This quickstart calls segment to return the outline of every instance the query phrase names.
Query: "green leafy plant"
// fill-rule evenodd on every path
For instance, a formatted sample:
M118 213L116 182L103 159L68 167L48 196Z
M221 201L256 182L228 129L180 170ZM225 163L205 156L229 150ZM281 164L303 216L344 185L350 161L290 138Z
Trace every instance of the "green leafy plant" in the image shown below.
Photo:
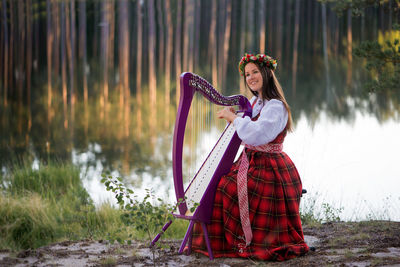
M146 189L146 194L143 199L144 200L139 201L132 190L126 187L123 183L121 177L114 178L110 175L103 174L101 182L106 186L107 191L113 192L120 208L123 212L121 216L121 219L125 225L134 227L138 233L144 233L150 242L154 236L167 220L173 220L173 217L171 213L172 207L164 203L160 198L156 198L152 190ZM120 237L114 238L110 233L109 238L110 241L116 241L123 244L124 240ZM155 257L155 248L151 247L154 263ZM152 204L157 200L159 205ZM129 234L128 238L133 238L132 234ZM131 241L127 240L128 245Z
M125 225L133 227L137 231L138 235L142 234L151 242L153 237L158 233L162 235L164 234L164 230L159 231L167 221L174 221L175 217L171 214L180 204L187 201L187 198L180 199L176 205L165 204L161 198L157 198L150 189L146 189L146 194L143 199L144 200L139 201L132 190L128 188L123 184L123 180L119 177L115 178L107 174L103 174L101 181L106 187L107 191L113 192L114 194L120 209L122 211L121 220ZM125 241L130 245L133 235L129 234L125 240L118 232L116 233L109 233L107 237L111 243L115 242L124 243ZM162 249L162 245L158 244L157 246L150 246L153 256L153 262L155 265L155 251L158 247ZM192 201L190 211L193 213L200 204Z
M342 214L343 208L344 207L336 208L327 203L323 203L322 206L323 210L324 220L326 222L338 222L341 220L340 217L341 212Z
M354 48L354 55L364 60L370 77L368 81L363 86L366 92L371 93L377 93L399 91L400 75L400 24L393 24L391 30L384 33L380 32L377 40L365 41L361 42L358 46ZM400 8L400 0L391 1L385 0L317 0L322 3L332 3L333 7L332 8L338 16L341 16L350 10L353 17L365 15L364 10L369 7L376 7L385 5L394 12L398 12Z
M364 15L366 8L371 7L377 7L380 5L388 4L388 7L396 11L400 8L400 1L398 0L391 1L387 0L318 0L319 2L324 3L332 3L333 5L332 9L336 12L338 16L343 16L349 9L353 16L359 16Z
M145 233L150 240L159 228L168 220L172 220L173 218L171 211L172 207L164 203L162 199L156 198L154 194L150 189L146 189L146 194L143 199L144 200L139 201L132 190L123 185L122 178L114 178L110 175L104 175L101 181L106 187L107 191L112 191L114 194L120 209L124 211L121 220L128 226L132 226L139 232ZM154 205L153 202L158 202L159 205ZM116 241L122 241L121 239Z
M365 85L366 89L370 92L379 92L387 90L393 90L398 89L398 85L400 81L400 49L395 50L395 44L393 44L388 41L387 43L389 48L384 50L382 46L377 42L365 42L360 45L354 52L356 56L366 59L366 67L369 71L372 79Z

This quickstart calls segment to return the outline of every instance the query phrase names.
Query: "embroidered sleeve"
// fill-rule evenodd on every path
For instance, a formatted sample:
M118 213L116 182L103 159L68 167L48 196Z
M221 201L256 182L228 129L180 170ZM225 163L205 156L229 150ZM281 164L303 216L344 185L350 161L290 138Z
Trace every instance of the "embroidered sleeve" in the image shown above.
M262 110L261 109L260 115L257 121L252 121L249 117L241 118L239 117L234 120L234 125L239 136L244 143L255 146L262 145L270 142L274 140L280 132L282 132L286 126L288 118L288 114L286 109L281 101L273 99L266 103Z

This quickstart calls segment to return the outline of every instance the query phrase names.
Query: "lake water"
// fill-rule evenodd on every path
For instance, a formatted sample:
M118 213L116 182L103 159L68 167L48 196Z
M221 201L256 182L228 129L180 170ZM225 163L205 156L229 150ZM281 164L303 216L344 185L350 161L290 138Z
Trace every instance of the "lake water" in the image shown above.
M305 207L315 200L316 213L322 212L321 204L326 203L336 209L344 209L339 214L342 219L349 220L360 220L370 218L400 221L400 173L398 168L400 141L396 133L400 133L400 122L391 120L381 123L373 116L357 111L352 121L338 120L331 120L325 112L321 112L320 116L315 122L311 122L303 115L297 121L295 131L287 136L284 145L284 150L294 161L302 178L303 186L309 192L302 197ZM82 165L82 176L85 186L96 203L100 204L106 201L115 202L112 194L106 191L103 185L99 181L104 170L101 160L97 159L93 152L101 153L101 144L92 144L89 151L79 154L73 152L73 162ZM135 181L140 180L140 186L134 187L137 194L144 196L147 189L151 189L160 197L172 203L176 200L173 186L171 166L167 166L165 170L166 180L145 171L140 177L133 172L127 180ZM207 142L203 142L204 150L208 150L211 144ZM117 177L121 176L120 172L114 171L113 176ZM87 162L97 162L88 168ZM199 144L198 150L202 149Z
M81 170L81 179L97 206L106 201L115 202L113 197L100 182L102 173L108 171L114 176L122 177L124 181L139 197L143 197L146 189L153 189L155 194L171 203L175 201L172 174L172 138L177 106L177 75L185 71L191 71L204 77L225 95L240 94L241 81L237 71L237 63L244 51L261 51L263 22L267 33L265 45L267 53L278 59L277 75L283 87L294 117L295 130L286 137L283 149L294 161L300 173L304 187L309 191L302 199L303 210L315 204L315 213L322 212L324 202L337 211L341 209L340 217L345 220L384 219L400 221L400 174L399 165L400 137L400 90L391 90L387 92L369 93L364 86L373 73L366 71L365 61L350 53L364 40L377 40L381 43L390 38L388 25L397 18L385 8L368 9L364 17L353 18L349 31L347 16L337 17L330 7L325 8L318 1L306 0L297 7L290 1L266 1L266 10L272 19L261 22L262 18L249 1L232 1L231 22L224 8L219 8L215 44L210 36L212 1L201 1L200 8L202 16L192 10L195 20L184 23L180 48L173 43L170 80L165 83L166 67L160 41L167 36L167 29L156 23L156 47L151 51L151 32L148 17L148 5L141 6L144 16L143 57L139 59L135 51L139 46L135 16L136 4L130 2L128 9L131 15L129 35L131 48L129 56L129 96L121 96L121 74L118 66L119 22L115 19L115 39L105 37L103 30L102 4L96 1L87 1L88 39L88 61L84 67L80 56L76 62L77 68L74 72L77 101L72 103L70 87L73 80L68 80L67 101L63 101L61 68L52 67L53 103L48 105L48 72L46 57L46 32L40 31L38 56L32 78L31 104L17 104L17 79L20 72L15 68L15 82L8 106L0 105L0 155L2 172L7 172L8 161L18 158L31 159L33 168L37 168L49 159L75 163ZM219 136L224 126L215 116L216 109L196 102L201 111L192 117L208 121L205 127L189 123L185 153L185 174L190 177ZM114 62L106 73L100 47L104 38L114 41ZM223 58L224 31L229 22L231 27L227 58ZM173 34L176 38L177 12L176 1L172 1ZM84 103L83 73L87 73L89 93L88 101ZM150 54L155 51L156 68L151 71ZM167 7L160 7L155 14L158 19L160 14L168 15ZM249 17L258 21L247 32L238 25L253 25ZM142 59L141 71L136 71L138 60ZM213 58L218 58L218 68L213 67ZM46 17L41 22L33 27L43 27ZM141 86L137 87L138 75L141 75ZM254 14L242 20L243 14ZM182 63L181 69L177 68L177 60ZM116 9L120 3L111 1ZM104 77L109 77L105 88ZM296 23L296 10L300 17ZM157 102L151 97L154 92ZM118 12L111 8L107 12Z

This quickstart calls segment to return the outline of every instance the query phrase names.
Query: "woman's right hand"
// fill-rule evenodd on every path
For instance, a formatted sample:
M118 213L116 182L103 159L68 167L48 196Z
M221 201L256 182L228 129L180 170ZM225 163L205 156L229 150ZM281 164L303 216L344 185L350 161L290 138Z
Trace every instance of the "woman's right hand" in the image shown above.
M237 115L235 113L235 109L232 107L225 107L225 108L217 112L217 114L218 118L223 119L231 123L232 122L236 119Z

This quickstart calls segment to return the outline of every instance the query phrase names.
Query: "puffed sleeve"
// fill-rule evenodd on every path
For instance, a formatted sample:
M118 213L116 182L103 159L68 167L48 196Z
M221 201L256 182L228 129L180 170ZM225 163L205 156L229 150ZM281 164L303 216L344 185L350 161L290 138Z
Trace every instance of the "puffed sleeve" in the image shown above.
M268 143L272 141L276 138L278 134L282 132L286 126L288 118L288 114L286 108L280 100L272 99L265 104L260 113L260 115L257 121L253 121L248 117L243 118L237 117L233 122L238 135L243 142L247 144L255 146L262 145Z

